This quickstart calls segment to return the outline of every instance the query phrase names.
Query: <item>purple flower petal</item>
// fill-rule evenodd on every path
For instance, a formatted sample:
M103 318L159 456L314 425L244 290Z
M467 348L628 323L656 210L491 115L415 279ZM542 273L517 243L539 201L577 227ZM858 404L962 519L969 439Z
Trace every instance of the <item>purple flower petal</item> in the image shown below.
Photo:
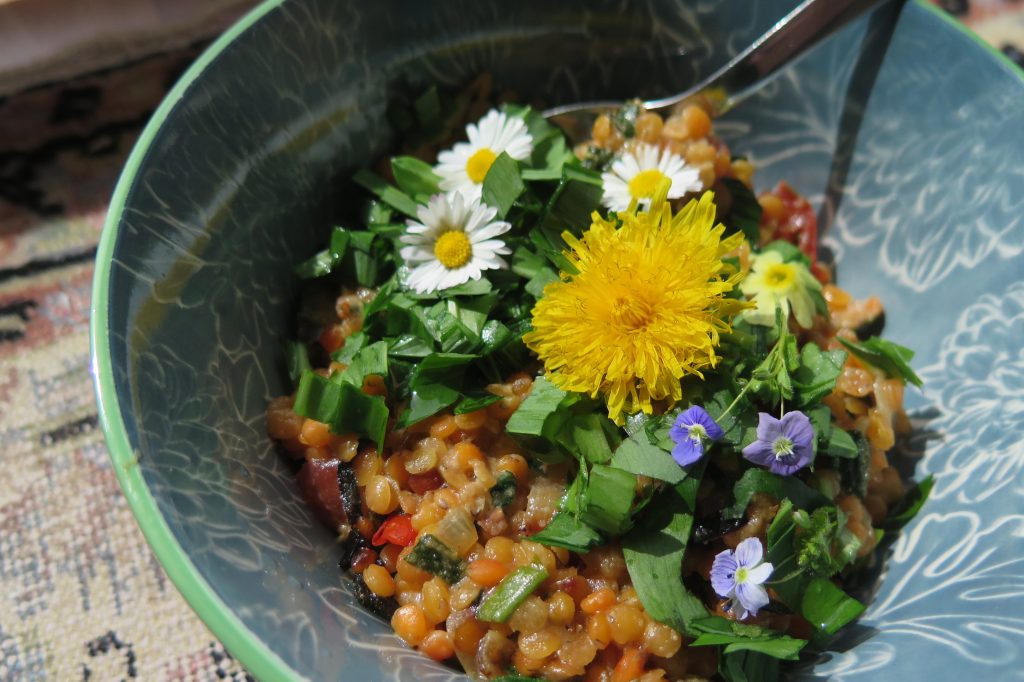
M794 455L787 458L773 460L768 466L771 472L781 476L789 476L803 468L807 462L802 462Z
M757 429L757 439L743 450L744 457L750 461L767 467L775 474L787 476L792 474L808 465L813 457L814 430L807 416L799 411L788 412L780 421L765 412L759 413L759 423Z
M717 555L714 559L710 575L712 586L716 593L723 597L730 597L736 585L735 580L735 575L738 565L731 550L725 550Z
M685 440L690 440L689 433L689 425L680 424L680 419L678 417L670 429L669 434L670 438L676 443L679 443Z
M743 456L751 462L765 466L770 466L775 462L775 457L771 441L767 441L758 439L753 442L744 448L742 452Z
M684 424L689 426L696 425L702 426L708 438L713 441L717 441L724 435L724 431L706 411L702 407L694 405L689 408L681 414L676 420L676 424Z
M736 598L739 602L752 616L756 616L759 609L765 606L769 603L769 598L766 589L760 585L747 583L741 583L736 586L735 592Z
M737 545L734 555L737 563L740 567L751 568L760 562L763 557L763 547L760 540L755 537L751 537L744 540Z
M797 411L792 411L783 416L780 423L784 434L793 442L795 451L810 450L812 447L814 436L814 429L809 419L803 412Z
M779 436L783 435L782 425L780 420L765 412L759 413L759 422L756 431L757 439L769 443L773 443Z
M688 466L698 461L704 455L704 448L703 444L688 437L684 437L682 440L678 440L671 453L674 460L681 466Z
M672 455L676 462L682 466L687 466L696 462L705 454L704 441L709 440L713 441L721 438L725 433L702 407L694 405L689 408L678 416L670 429L670 437L676 445L673 449Z

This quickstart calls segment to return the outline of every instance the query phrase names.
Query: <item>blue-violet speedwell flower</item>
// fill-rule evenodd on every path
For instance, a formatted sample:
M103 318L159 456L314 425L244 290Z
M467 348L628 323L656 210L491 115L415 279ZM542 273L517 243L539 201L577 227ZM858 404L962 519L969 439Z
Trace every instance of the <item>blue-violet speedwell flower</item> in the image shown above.
M710 576L713 589L722 597L731 600L730 608L738 620L744 619L747 615L756 616L759 609L767 605L770 600L763 584L771 576L774 566L770 563L762 562L763 548L760 539L751 537L740 542L735 551L727 550L719 553L714 559Z
M759 423L756 430L757 440L743 449L743 456L750 461L768 467L772 473L787 476L810 464L813 454L814 429L808 417L800 411L793 411L784 415L781 420L763 412L759 414Z
M716 441L724 435L724 431L710 416L702 407L694 405L689 408L678 416L670 430L670 436L675 444L672 453L674 460L681 466L687 466L697 461L704 455L705 441Z

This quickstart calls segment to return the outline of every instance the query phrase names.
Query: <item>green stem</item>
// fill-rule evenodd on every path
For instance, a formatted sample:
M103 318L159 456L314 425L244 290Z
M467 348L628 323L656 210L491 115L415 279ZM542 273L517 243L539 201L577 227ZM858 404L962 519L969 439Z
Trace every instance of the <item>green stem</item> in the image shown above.
M799 568L783 578L776 580L772 580L766 581L765 585L774 586L786 583L804 574L803 568ZM787 562L782 562L781 566Z
M727 416L743 397L749 389L750 385L749 380L748 382L728 407L718 416L718 420L721 421Z

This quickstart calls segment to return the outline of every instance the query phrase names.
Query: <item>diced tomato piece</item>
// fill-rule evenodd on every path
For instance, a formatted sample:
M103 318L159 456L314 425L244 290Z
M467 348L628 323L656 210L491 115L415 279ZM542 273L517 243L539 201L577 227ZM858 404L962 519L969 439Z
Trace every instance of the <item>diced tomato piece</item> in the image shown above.
M322 332L319 338L320 345L324 348L327 353L332 353L341 348L345 341L340 325L331 325Z
M374 534L371 541L374 547L391 543L402 546L409 546L416 540L417 534L411 523L411 517L406 514L395 514L385 520Z
M432 470L426 473L410 475L408 481L409 488L414 492L421 495L427 492L438 488L442 486L444 481L439 472Z
M566 593L578 603L590 593L590 589L587 582L583 577L576 575L562 577L556 581L555 585L557 589Z
M343 506L338 476L339 459L309 459L304 463L297 476L299 489L318 517L322 522L334 529L347 522L347 518Z
M774 195L780 199L784 207L783 213L775 225L771 225L766 215L762 219L762 226L773 229L772 238L785 240L795 245L815 263L817 256L817 221L813 208L807 200L796 192L788 183L781 181L770 193Z
M371 549L364 547L355 554L352 560L351 569L353 573L362 573L365 568L376 561L378 556L377 552Z

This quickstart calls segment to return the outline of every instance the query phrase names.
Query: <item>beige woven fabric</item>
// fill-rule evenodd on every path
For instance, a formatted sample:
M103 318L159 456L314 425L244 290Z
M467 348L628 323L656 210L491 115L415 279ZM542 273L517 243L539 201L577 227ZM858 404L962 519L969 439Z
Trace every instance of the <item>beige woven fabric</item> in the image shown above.
M117 74L87 79L0 103L0 680L244 680L247 676L239 664L229 657L168 580L142 536L119 488L99 429L89 368L88 324L94 251L113 184L144 120L178 70L195 56L195 51L152 60ZM140 84L129 92L119 86L127 82Z

